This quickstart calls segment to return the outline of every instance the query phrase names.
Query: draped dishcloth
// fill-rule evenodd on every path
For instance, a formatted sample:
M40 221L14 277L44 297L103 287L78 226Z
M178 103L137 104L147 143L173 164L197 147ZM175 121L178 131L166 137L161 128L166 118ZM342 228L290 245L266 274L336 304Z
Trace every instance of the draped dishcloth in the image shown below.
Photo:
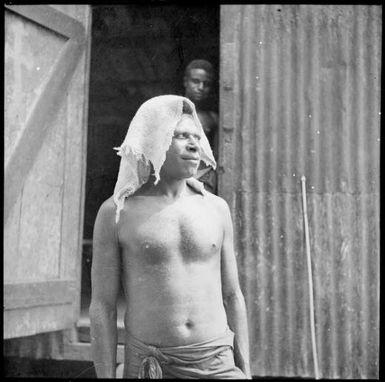
M127 335L126 346L126 363L124 373L124 378L137 378L141 379L146 378L154 379L167 378L197 379L201 378L234 379L244 379L245 375L234 363L233 348L234 334L229 328L222 336L203 342L194 344L171 347L157 347L146 344L129 334Z
M123 208L125 199L131 195L150 179L152 173L155 185L160 179L160 171L166 158L166 154L172 142L174 131L182 116L186 107L190 109L193 120L200 133L200 158L206 166L210 166L215 169L216 163L208 140L197 115L194 103L185 97L174 95L163 95L149 99L141 105L131 122L125 138L121 146L114 148L121 158L118 177L114 190L113 198L116 205L116 224L119 220L120 212Z

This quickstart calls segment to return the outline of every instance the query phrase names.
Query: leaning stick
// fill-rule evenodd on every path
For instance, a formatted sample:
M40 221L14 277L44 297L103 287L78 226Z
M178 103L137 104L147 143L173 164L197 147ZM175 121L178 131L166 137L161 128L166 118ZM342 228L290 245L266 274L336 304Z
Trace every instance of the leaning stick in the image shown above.
M306 189L306 179L304 175L301 177L302 187L302 194L303 208L305 231L306 250L307 256L309 286L310 314L311 337L312 341L312 347L314 366L315 375L315 379L319 379L319 375L318 362L316 341L315 328L314 311L313 290L312 271L311 262L310 247L309 236L308 219L307 212Z

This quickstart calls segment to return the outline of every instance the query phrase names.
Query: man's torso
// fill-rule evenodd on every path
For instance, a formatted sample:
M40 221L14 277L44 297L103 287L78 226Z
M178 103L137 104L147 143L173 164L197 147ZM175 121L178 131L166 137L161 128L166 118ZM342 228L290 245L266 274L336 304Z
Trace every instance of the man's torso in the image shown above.
M197 110L197 114L205 133L208 136L209 140L212 140L213 136L217 129L217 116L215 112L204 110Z
M226 328L226 316L222 302L221 287L220 256L223 234L220 213L207 195L191 194L172 203L162 202L159 197L149 196L136 196L127 199L119 226L119 239L122 250L123 282L127 300L126 327L132 334L146 343L165 346L175 346L198 342L222 334Z

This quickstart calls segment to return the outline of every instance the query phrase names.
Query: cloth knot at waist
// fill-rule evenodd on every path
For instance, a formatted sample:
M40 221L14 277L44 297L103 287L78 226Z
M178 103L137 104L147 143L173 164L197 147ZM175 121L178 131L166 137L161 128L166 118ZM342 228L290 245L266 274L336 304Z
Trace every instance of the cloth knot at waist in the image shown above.
M138 376L139 379L148 379L146 378L155 379L162 379L163 377L163 373L160 365L156 357L151 356L147 356L142 360L139 371Z

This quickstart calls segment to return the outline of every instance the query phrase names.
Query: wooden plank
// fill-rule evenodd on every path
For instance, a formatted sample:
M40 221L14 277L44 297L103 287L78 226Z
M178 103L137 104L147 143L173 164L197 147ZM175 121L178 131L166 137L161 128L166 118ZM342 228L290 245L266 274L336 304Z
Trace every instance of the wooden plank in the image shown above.
M59 271L61 259L60 249L61 237L61 222L63 209L62 204L64 181L64 165L63 161L64 151L64 137L67 129L66 122L67 106L64 102L54 121L39 153L24 182L19 238L19 249L11 282L22 282L44 280L54 280L59 279Z
M48 5L39 5L5 5L6 8L30 20L66 37L74 40L83 45L85 38L85 31L82 24L64 13Z
M34 359L62 359L62 348L64 331L54 331L56 332L42 333L30 336L8 339L3 342L3 355L7 357L16 357Z
M64 360L87 361L93 361L91 354L91 346L90 342L82 342L72 341L68 338L68 334L66 330L47 333L36 334L36 335L26 337L9 339L5 340L3 346L3 354L7 357L18 357L36 359L49 359ZM124 344L119 344L117 348L117 363L124 363Z
M86 343L91 341L90 336L90 326L78 326L77 328L78 338L79 342L86 342ZM126 334L124 326L118 324L117 326L118 336L118 344L125 344Z
M69 343L63 345L63 359L69 360L86 361L93 361L91 354L91 343L84 343L78 342L76 343ZM117 345L117 363L124 363L124 345Z
M4 128L4 159L6 166L14 149L18 136L22 134L28 117L32 108L40 94L41 89L44 85L61 51L66 40L62 36L52 32L13 13L6 10L5 15L5 40L4 93L4 105L5 109Z
M14 276L15 272L15 268L18 263L16 262L19 258L19 250L18 246L20 233L20 227L21 205L22 193L21 193L12 211L9 219L3 231L4 235L3 260L4 271L3 276L4 274L3 282L6 283L11 281Z
M75 281L61 281L48 281L31 283L11 284L5 284L4 287L4 303L3 301L4 310L10 310L31 307L72 303L75 297L77 290L77 285Z
M19 195L27 175L30 170L39 151L46 135L61 105L67 94L67 90L84 48L85 47L71 39L64 46L63 50L53 68L48 79L27 120L24 131L16 143L15 148L6 165L5 172L5 183L6 185L4 199L4 221L6 222L10 212Z
M87 146L88 106L89 77L90 57L91 39L88 39L84 54L74 75L73 85L70 90L68 101L68 112L67 116L68 126L68 133L66 139L65 172L65 178L63 194L63 204L61 252L60 278L69 278L77 280L79 292L74 300L74 324L80 316L81 296L82 258L83 219L84 213L86 170ZM87 35L91 35L91 13L89 8L85 8L83 17Z
M4 339L29 336L40 333L44 333L62 330L71 327L73 320L72 300L71 303L60 305L53 305L39 306L8 310L4 310L4 318L3 335Z

